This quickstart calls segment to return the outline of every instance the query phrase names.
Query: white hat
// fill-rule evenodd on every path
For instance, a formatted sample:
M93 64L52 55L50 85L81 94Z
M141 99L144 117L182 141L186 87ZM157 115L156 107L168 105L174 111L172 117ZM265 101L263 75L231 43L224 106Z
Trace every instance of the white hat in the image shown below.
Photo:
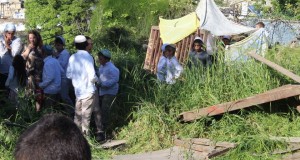
M203 39L201 37L197 36L196 36L194 40L194 41L197 40L201 40L203 43Z
M86 37L83 35L77 35L75 38L74 42L77 43L82 43L87 41Z
M4 29L4 32L15 32L16 30L16 28L14 24L10 23L6 24L6 25Z

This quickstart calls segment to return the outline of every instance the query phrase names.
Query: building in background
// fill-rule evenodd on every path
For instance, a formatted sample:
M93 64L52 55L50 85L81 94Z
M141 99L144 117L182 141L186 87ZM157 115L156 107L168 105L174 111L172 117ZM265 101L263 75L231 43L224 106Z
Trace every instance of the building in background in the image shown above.
M25 19L25 15L24 0L0 0L0 18L3 19Z

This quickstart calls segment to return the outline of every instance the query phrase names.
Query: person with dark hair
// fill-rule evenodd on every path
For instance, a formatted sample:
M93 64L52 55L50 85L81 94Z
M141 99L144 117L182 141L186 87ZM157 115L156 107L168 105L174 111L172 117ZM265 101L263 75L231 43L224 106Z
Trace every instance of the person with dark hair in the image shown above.
M103 130L107 130L108 127L110 123L111 115L111 108L113 107L119 87L119 83L118 85L120 73L118 68L110 61L111 57L111 53L110 51L106 49L102 49L98 54L98 59L100 64L99 71L99 79L98 83L99 89L99 106L96 106L94 113L95 113L95 122L97 127L96 140L101 143L101 142L105 141ZM102 127L103 124L103 129Z
M42 48L43 42L41 36L38 31L34 30L32 30L28 32L28 45L24 52L22 54L23 57L26 61L26 70L28 78L26 89L26 93L28 96L35 95L36 105L36 111L39 111L41 107L43 99L43 93L42 89L38 86L39 82L41 82L42 78L43 65L44 65L43 59L44 57L42 52Z
M265 28L265 24L263 22L260 22L256 23L255 27L257 28L255 29Z
M175 56L176 46L173 44L169 44L165 43L167 44L163 44L162 49L163 54L160 58L157 67L157 77L159 81L165 83L169 84L173 84L175 83L177 78L179 78L183 70L183 68L180 64Z
M22 56L20 55L16 55L13 60L12 64L9 69L9 74L5 84L5 86L9 88L10 89L9 98L13 103L17 102L18 97L18 93L21 89L25 87L26 83L26 79L27 79L25 67L25 62Z
M10 66L11 66L13 59L13 57L19 54L21 54L20 53L22 49L22 44L21 39L15 36L16 28L14 24L10 23L9 23L5 26L3 35L0 38L0 90L5 90L5 83L8 76Z
M211 65L212 63L211 58L207 52L205 50L203 45L203 41L201 37L197 37L194 39L192 51L189 53L190 65L191 66L201 66L206 67Z
M72 115L74 112L74 106L73 102L70 97L69 94L70 80L66 78L66 72L68 63L70 56L70 55L67 49L64 48L65 44L65 39L61 36L57 36L56 38L55 36L54 44L56 51L53 56L58 60L60 64L64 71L62 75L61 84L60 96L64 104L63 103L64 108L67 113L67 114Z
M87 40L88 46L87 44L86 51L90 53L94 61L94 68L97 75L98 77L99 75L99 73L98 73L96 64L94 56L92 54L93 45L93 41L92 41L91 37L87 36L85 36Z
M46 114L42 118L32 125L21 134L18 140L15 148L14 155L15 160L91 160L91 152L90 147L87 141L78 128L71 119L65 116L57 114Z
M89 135L89 128L91 115L97 100L96 96L96 87L95 83L98 79L95 73L94 66L94 62L92 56L86 51L87 41L86 37L82 35L75 36L75 45L77 52L70 57L68 65L66 74L67 78L71 79L74 87L76 98L75 111L75 115L74 120L77 125L85 135Z
M58 60L52 57L53 53L53 48L49 45L44 45L42 48L44 54L48 56L44 58L44 63L42 77L42 82L39 83L39 87L43 89L44 95L44 107L48 108L51 107L55 106L57 104L58 96L59 93L61 89L61 74L64 72L59 63Z

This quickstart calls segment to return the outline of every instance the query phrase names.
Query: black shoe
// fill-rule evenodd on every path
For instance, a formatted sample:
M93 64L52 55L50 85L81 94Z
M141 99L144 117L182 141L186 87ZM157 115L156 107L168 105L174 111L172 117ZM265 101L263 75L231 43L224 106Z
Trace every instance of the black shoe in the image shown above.
M96 141L101 144L105 143L106 142L105 135L103 132L99 132L101 133L97 133L96 136Z

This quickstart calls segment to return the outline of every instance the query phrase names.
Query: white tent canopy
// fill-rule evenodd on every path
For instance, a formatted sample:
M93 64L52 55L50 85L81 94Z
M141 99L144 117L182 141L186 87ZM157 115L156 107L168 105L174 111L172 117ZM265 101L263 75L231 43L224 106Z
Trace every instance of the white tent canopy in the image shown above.
M235 35L243 33L247 33L255 31L255 28L248 27L238 24L227 19L219 9L213 0L201 0L198 5L196 11L197 16L200 20L200 28L209 31L214 35L216 36L231 35Z

